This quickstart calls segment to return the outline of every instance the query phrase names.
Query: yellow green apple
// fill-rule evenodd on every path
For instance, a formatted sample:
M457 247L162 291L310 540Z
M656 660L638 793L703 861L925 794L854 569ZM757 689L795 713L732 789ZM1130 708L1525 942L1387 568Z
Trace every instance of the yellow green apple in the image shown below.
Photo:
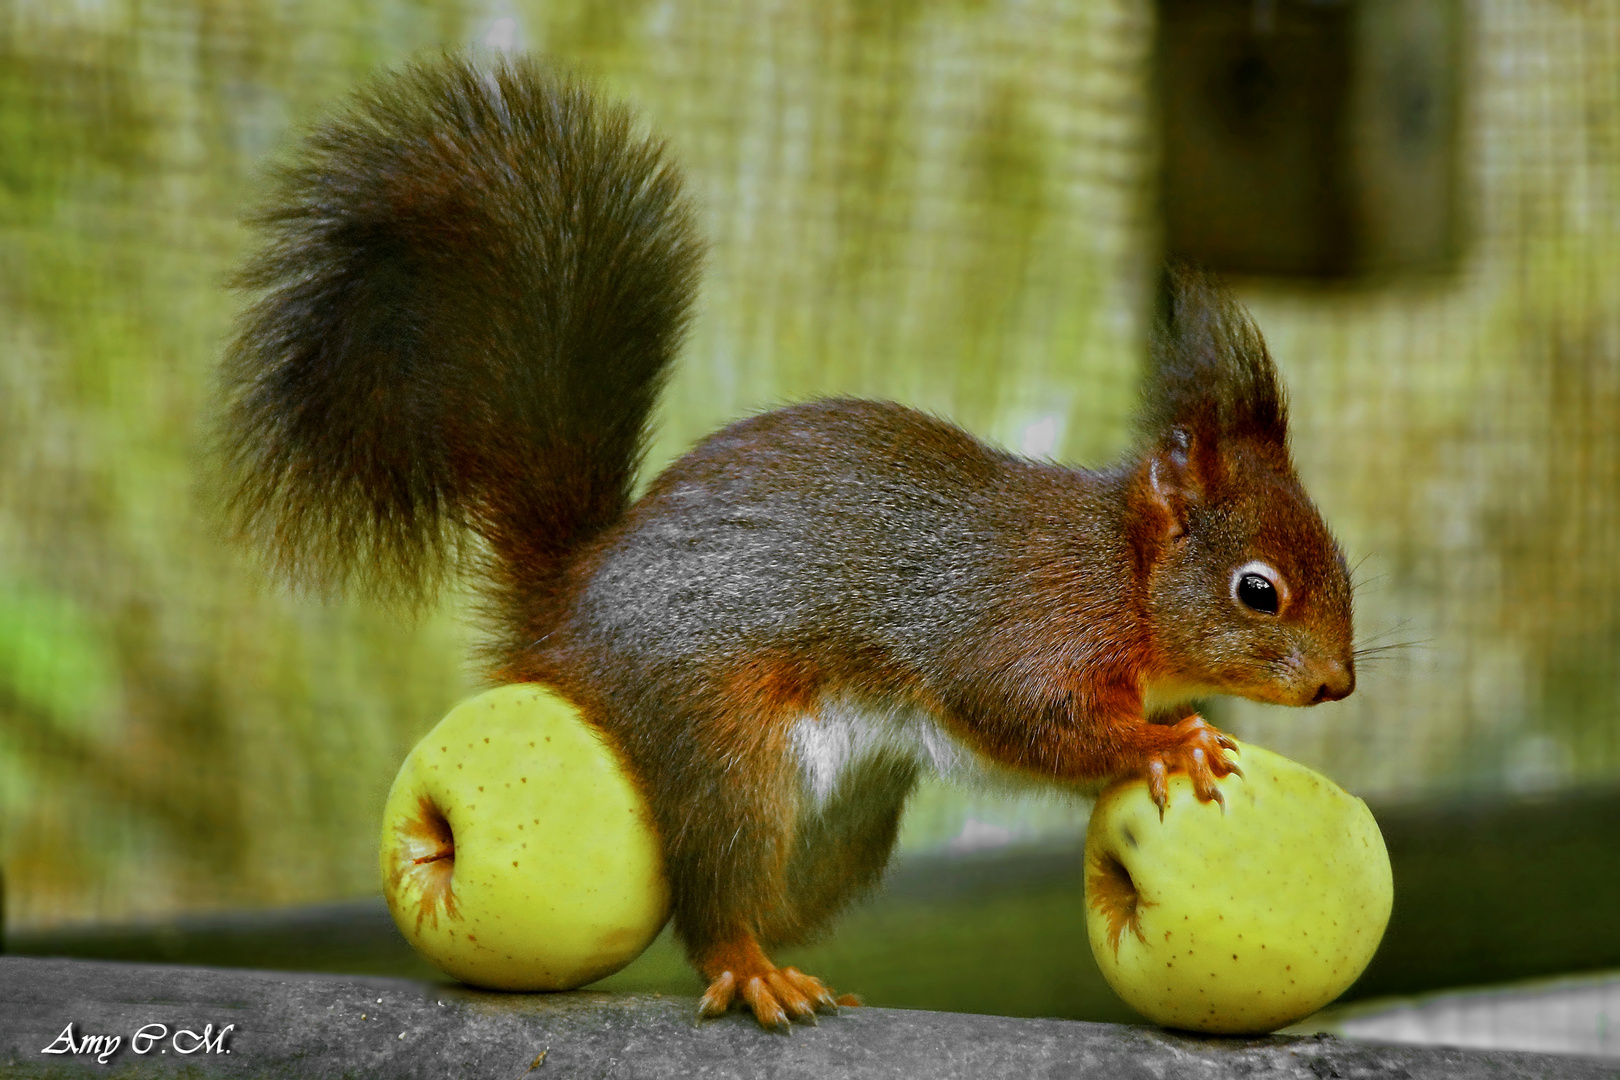
M574 988L613 973L642 953L667 919L669 898L659 842L642 797L616 748L568 700L543 684L502 685L459 704L410 751L395 780L385 806L380 861L385 898L401 932L420 953L445 972L473 986L509 990L558 990Z
M1198 800L1186 775L1172 774L1162 816L1142 778L1118 782L1101 793L1088 826L1085 857L1086 920L1092 951L1107 982L1132 1009L1165 1026L1214 1033L1262 1033L1302 1019L1338 997L1366 967L1381 940L1392 906L1390 862L1379 830L1366 804L1302 765L1258 747L1241 744L1231 756L1243 771L1217 781L1224 802Z

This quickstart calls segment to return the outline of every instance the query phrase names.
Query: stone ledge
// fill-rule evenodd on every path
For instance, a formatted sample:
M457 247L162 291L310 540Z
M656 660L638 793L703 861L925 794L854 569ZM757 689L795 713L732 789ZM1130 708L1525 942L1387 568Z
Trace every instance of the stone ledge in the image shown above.
M797 1077L992 1078L1066 1077L1291 1078L1466 1078L1470 1080L1614 1080L1614 1064L1533 1054L1369 1045L1328 1038L1207 1039L1144 1027L869 1008L851 1009L787 1036L763 1032L742 1014L698 1025L692 1000L635 994L499 995L417 981L0 956L0 1078L76 1076L92 1070L118 1076L399 1077L491 1076L506 1080L581 1078ZM88 1035L122 1036L105 1066L93 1056L43 1053L71 1022L76 1041ZM215 1034L232 1024L221 1045L181 1055L172 1041L181 1029L205 1034L210 1023ZM142 1054L133 1053L129 1037L144 1025L165 1025L170 1037ZM198 1042L181 1036L181 1050Z

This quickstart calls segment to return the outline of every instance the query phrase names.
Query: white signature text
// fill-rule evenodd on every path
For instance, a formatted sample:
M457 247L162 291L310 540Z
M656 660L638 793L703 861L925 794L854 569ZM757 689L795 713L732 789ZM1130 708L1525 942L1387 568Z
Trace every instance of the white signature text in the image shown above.
M170 1029L166 1024L154 1023L142 1026L129 1037L128 1048L136 1054L144 1055L156 1048L163 1054L172 1049L178 1054L187 1055L200 1052L208 1054L230 1053L225 1040L236 1025L230 1024L217 1029L210 1023L200 1032L185 1028ZM74 1034L74 1023L70 1022L51 1044L40 1051L45 1054L67 1054L79 1056L94 1056L99 1064L105 1064L124 1044L124 1036L112 1034Z

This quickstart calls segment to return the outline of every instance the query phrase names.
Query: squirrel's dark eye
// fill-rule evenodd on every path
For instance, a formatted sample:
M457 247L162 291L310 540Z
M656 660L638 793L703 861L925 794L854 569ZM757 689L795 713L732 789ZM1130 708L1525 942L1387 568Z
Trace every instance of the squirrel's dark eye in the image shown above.
M1271 582L1261 575L1254 573L1245 573L1240 577L1236 587L1237 598L1246 606L1256 611L1268 614L1276 614L1279 609L1279 599L1277 590Z

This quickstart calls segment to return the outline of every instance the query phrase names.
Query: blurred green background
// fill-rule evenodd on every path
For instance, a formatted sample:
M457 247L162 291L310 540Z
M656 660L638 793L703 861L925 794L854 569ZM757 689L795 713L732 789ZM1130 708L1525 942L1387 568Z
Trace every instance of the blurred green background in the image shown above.
M238 220L256 192L265 156L357 80L424 49L471 43L534 50L587 73L629 100L684 164L712 247L697 322L662 408L654 469L730 418L816 394L880 395L939 412L1014 450L1098 464L1125 448L1161 234L1153 80L1154 5L1145 0L474 3L451 0L0 0L0 860L14 929L372 896L379 814L393 772L413 742L476 683L458 596L424 618L282 591L218 534L206 436L212 369L239 301L223 284L249 241ZM1306 711L1223 702L1218 719L1238 734L1317 767L1371 801L1418 804L1478 794L1549 795L1620 781L1620 13L1612 4L1485 0L1467 6L1458 116L1458 202L1468 241L1444 267L1348 281L1239 280L1292 390L1297 465L1358 569L1358 630L1364 642L1399 646L1365 667L1353 698ZM908 815L903 847L913 854L1062 841L1082 827L1085 806L926 787Z

